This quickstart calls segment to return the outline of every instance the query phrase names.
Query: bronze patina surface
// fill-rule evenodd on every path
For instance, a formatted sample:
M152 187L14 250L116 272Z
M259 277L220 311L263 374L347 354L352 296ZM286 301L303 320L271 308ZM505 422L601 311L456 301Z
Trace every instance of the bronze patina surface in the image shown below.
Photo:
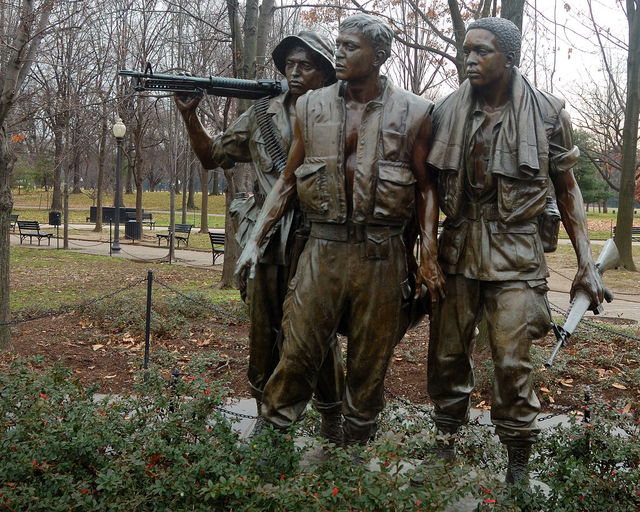
M347 335L346 383L343 404L345 444L366 443L375 433L377 416L384 404L383 383L391 353L407 327L403 306L411 298L404 236L406 225L417 217L421 235L421 262L417 272L418 290L425 283L434 299L441 295L444 279L435 259L437 221L436 184L425 164L431 129L431 103L396 87L378 71L390 53L392 33L387 25L371 15L355 15L343 21L335 47L337 84L304 95L296 105L296 124L287 166L266 200L253 235L238 263L238 272L246 272L257 260L258 246L270 228L298 199L305 216L311 221L311 233L285 303L283 327L285 337L282 356L264 391L263 415L277 427L286 428L300 416L310 398L330 336L339 329Z
M482 318L486 319L490 347L495 367L491 417L501 441L507 445L510 459L507 481L526 481L526 459L539 431L536 420L540 405L532 386L529 351L532 341L545 335L550 326L551 317L546 297L548 275L538 224L549 194L555 194L562 219L576 251L579 269L573 284L572 297L578 287L588 292L594 306L603 301L603 287L591 255L583 203L572 170L579 153L573 143L569 117L561 100L532 86L516 68L520 50L520 34L516 26L504 19L486 18L471 23L467 30L464 46L467 79L458 90L438 103L433 116L434 138L427 164L437 170L440 207L447 216L439 242L438 259L446 275L445 298L434 307L431 319L428 368L428 390L435 406L434 419L441 432L454 433L468 418L471 394L474 385L472 355L476 327Z
M278 224L256 266L255 276L248 282L247 291L251 323L248 378L253 395L260 404L264 387L280 358L279 340L282 321L282 307L295 261L299 253L298 246L306 240L297 214L293 210ZM267 137L259 127L256 105L249 108L220 135L211 138L202 125L195 111L201 97L176 96L176 103L186 124L192 145L203 166L208 169L223 168L228 169L240 162L252 162L256 180L253 199L258 209L280 176L266 145ZM277 68L286 76L289 91L270 100L266 112L272 123L275 139L285 151L289 150L296 103L300 96L310 90L335 82L335 71L333 67L332 42L312 31L302 31L298 35L285 37L274 49L273 58ZM314 387L319 410L331 412L340 405L343 393L344 370L339 349L334 339L331 348L321 362L320 377ZM250 227L244 233L248 235Z

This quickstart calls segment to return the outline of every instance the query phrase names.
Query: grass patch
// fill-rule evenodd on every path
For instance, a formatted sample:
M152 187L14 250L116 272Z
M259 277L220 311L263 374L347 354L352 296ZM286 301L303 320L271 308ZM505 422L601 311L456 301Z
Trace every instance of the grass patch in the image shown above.
M197 292L212 302L225 302L239 300L239 293L235 290L220 290L216 288L221 274L213 269L195 269L189 267L148 262L143 266L133 261L105 256L88 255L69 251L43 251L32 248L14 246L11 250L11 307L13 311L36 311L47 310L75 304L100 296L146 277L147 269L153 270L155 277L167 283L186 294ZM157 286L154 294L160 296L170 292ZM140 293L144 295L144 286L140 285Z
M48 210L51 203L51 191L47 192L43 190L34 190L28 193L17 194L17 190L13 190L14 210L25 209L37 209ZM143 192L142 204L145 211L169 211L169 192L163 191L159 192ZM69 195L69 207L85 209L84 216L88 216L90 206L95 205L95 200L86 193ZM225 204L225 195L209 196L208 207L210 214L224 214ZM135 207L135 194L125 194L123 200L125 207ZM103 198L103 206L112 205L114 200L112 194L106 194ZM176 195L176 211L180 211L182 196ZM201 203L201 193L196 193L194 198L195 204L199 207Z

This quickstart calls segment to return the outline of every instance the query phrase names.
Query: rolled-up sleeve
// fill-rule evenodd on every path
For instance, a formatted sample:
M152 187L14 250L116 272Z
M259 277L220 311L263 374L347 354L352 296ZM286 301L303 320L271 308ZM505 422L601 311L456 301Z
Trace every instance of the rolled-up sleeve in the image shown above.
M566 110L562 109L558 116L556 125L549 141L549 161L551 174L565 172L573 168L577 162L580 155L579 148L573 142L573 137L570 117Z
M252 158L249 144L254 123L253 118L253 106L239 117L228 127L226 131L214 138L211 147L211 157L213 161L217 163L219 167L226 169L233 167L237 162L251 162Z

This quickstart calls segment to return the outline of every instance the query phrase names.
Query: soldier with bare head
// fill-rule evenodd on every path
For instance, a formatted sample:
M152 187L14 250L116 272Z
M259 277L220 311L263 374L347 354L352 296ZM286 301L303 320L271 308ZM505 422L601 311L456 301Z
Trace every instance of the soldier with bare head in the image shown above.
M546 295L548 270L544 259L545 224L549 217L544 210L555 194L559 213L576 252L579 267L570 295L582 288L590 297L594 307L602 302L604 289L591 254L583 203L572 169L580 153L572 140L571 126L563 101L532 86L517 69L520 51L520 32L512 22L499 18L482 18L467 27L464 50L467 80L457 90L437 104L433 116L434 140L427 162L438 174L439 206L447 216L438 246L438 260L446 275L445 298L437 304L431 317L428 363L428 391L434 403L434 420L441 433L453 435L468 418L471 394L474 386L472 353L476 326L484 315L495 372L490 415L501 441L506 445L509 459L506 482L528 483L527 461L539 431L536 418L541 407L532 385L532 364L529 352L532 341L544 336L552 323ZM439 443L438 454L446 460L454 457L454 437Z
M272 225L291 207L295 198L311 223L311 233L286 299L283 326L285 336L281 361L264 389L263 416L277 427L286 428L301 415L311 395L320 365L329 348L326 341L339 329L347 335L346 383L343 402L345 445L368 442L375 434L377 417L384 405L384 380L391 354L407 327L403 312L411 293L403 235L407 224L417 218L422 237L420 265L417 272L417 289L426 284L433 298L441 297L443 277L436 261L437 206L435 181L425 166L431 129L432 103L396 87L379 71L390 54L393 34L389 26L376 17L360 14L343 20L336 42L336 84L305 94L296 104L296 125L286 168L266 200L252 238L238 262L238 272L246 272L256 260L260 244Z

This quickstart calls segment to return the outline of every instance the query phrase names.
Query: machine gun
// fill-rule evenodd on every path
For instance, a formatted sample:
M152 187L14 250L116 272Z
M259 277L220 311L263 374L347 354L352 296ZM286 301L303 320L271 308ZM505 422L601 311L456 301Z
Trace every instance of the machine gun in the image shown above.
M257 99L265 97L274 97L286 91L287 87L286 81L271 79L251 80L222 77L197 77L185 75L155 74L148 64L146 70L142 72L130 70L119 70L118 75L132 78L134 91L157 91L169 93L205 93L210 95L248 99Z
M573 301L568 312L563 326L559 326L554 323L553 328L555 336L558 341L550 357L545 363L545 367L550 367L560 349L566 342L573 332L590 306L591 300L588 294L582 290L577 290ZM618 265L619 261L619 252L612 238L605 243L596 263L596 267L601 275L606 271ZM612 294L607 290L605 290L605 298L607 302L611 302L613 298ZM604 311L601 303L593 313L600 314Z

